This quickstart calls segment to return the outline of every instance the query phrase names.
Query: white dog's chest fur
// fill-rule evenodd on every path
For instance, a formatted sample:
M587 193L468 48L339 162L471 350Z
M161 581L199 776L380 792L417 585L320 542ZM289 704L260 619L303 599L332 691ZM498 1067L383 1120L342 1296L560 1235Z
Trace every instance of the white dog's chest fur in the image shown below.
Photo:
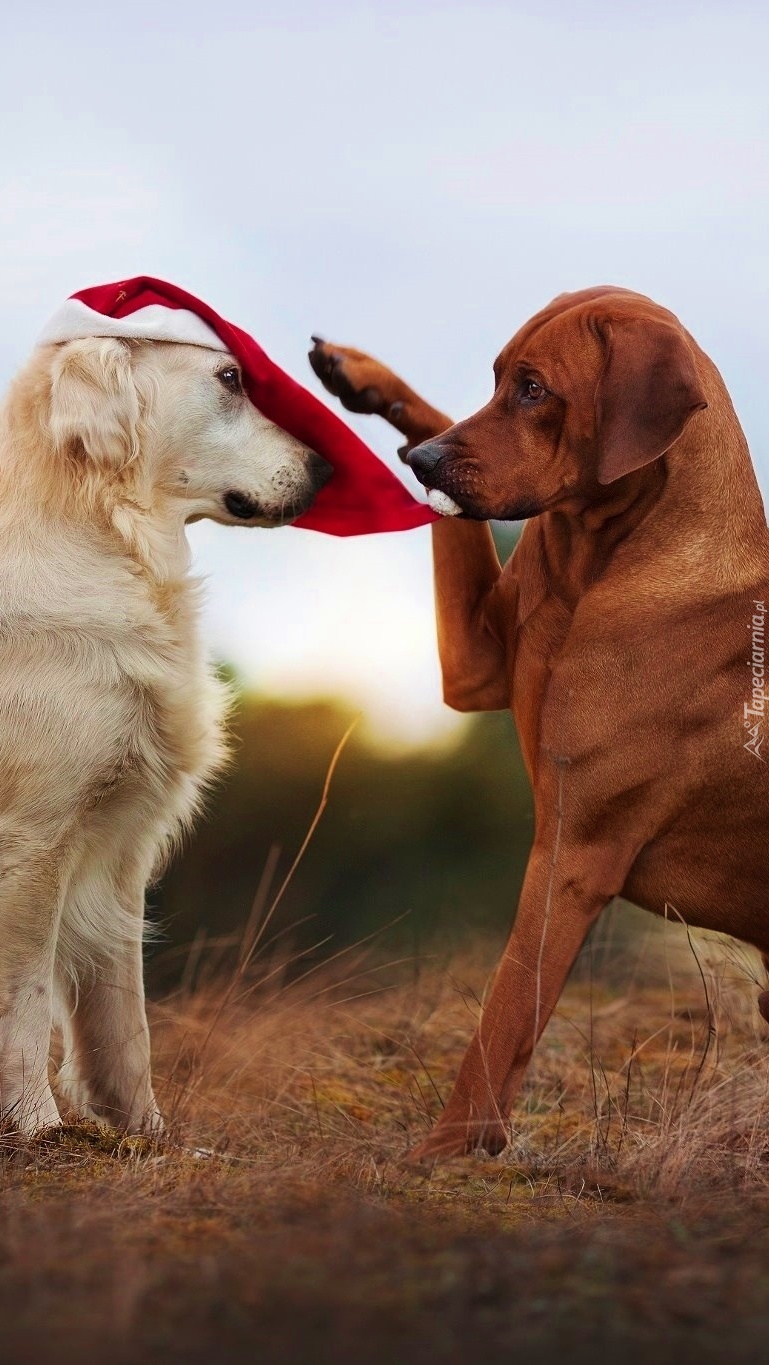
M0 599L0 705L16 722L0 740L0 778L6 776L6 789L22 743L30 758L38 757L42 783L27 784L24 817L64 835L67 818L110 802L119 804L124 820L135 805L137 818L156 828L158 845L168 840L194 811L202 787L224 761L223 720L228 696L206 661L198 635L198 585L183 574L163 586L153 585L118 558L103 556L95 545L58 543L55 532L25 543L12 533L0 536L4 570Z

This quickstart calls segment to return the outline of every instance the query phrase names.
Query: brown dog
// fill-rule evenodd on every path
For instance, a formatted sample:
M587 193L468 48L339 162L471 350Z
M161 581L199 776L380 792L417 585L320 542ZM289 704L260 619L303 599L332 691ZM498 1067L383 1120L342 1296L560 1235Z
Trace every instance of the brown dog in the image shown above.
M494 1152L506 1143L505 1124L529 1058L589 929L609 901L619 894L652 911L736 936L769 953L769 754L764 678L766 605L769 598L769 532L747 445L720 374L673 315L640 295L607 287L561 296L522 328L497 359L495 395L479 413L453 427L394 375L360 353L318 342L311 358L315 371L348 408L385 415L409 440L408 461L426 488L440 491L463 517L444 519L433 528L438 632L446 702L462 711L512 707L535 796L535 836L513 931L451 1097L437 1126L414 1155L420 1158L457 1154L479 1144ZM501 571L486 518L529 519L515 553Z

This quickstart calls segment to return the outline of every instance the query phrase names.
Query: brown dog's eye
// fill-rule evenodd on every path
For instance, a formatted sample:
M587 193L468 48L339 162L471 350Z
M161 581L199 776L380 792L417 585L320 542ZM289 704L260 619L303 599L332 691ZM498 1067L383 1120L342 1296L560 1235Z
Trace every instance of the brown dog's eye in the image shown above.
M217 378L229 392L236 394L242 393L242 386L240 373L236 366L228 366L217 373Z
M523 398L530 402L536 402L543 398L547 392L543 385L533 379L525 379L522 384L521 394Z

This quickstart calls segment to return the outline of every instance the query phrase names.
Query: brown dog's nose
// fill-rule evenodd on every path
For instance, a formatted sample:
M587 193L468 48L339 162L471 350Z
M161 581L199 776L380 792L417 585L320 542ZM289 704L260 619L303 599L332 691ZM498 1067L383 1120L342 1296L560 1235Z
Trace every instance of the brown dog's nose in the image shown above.
M406 457L406 461L421 482L426 486L430 487L430 477L434 472L444 453L440 443L436 441L428 441L413 448Z

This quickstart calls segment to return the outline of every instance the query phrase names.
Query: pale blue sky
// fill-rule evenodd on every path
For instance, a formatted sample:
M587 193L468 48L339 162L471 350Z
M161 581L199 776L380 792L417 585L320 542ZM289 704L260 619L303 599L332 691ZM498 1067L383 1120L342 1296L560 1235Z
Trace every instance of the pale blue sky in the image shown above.
M137 273L156 273L186 286L250 330L281 363L316 388L304 358L311 330L367 348L393 363L437 404L460 417L488 398L493 355L526 317L561 290L610 281L646 292L675 310L721 367L746 429L765 493L769 492L769 180L767 176L769 20L762 4L515 4L304 4L133 4L112 7L74 1L65 7L32 4L6 15L0 61L0 135L4 168L0 213L0 381L5 383L53 307L76 288ZM236 661L254 683L293 695L338 688L386 726L418 736L440 726L427 532L343 542L291 529L270 533L202 527L193 532L200 569L210 577L206 630L216 650ZM362 422L366 437L390 458L397 440Z

